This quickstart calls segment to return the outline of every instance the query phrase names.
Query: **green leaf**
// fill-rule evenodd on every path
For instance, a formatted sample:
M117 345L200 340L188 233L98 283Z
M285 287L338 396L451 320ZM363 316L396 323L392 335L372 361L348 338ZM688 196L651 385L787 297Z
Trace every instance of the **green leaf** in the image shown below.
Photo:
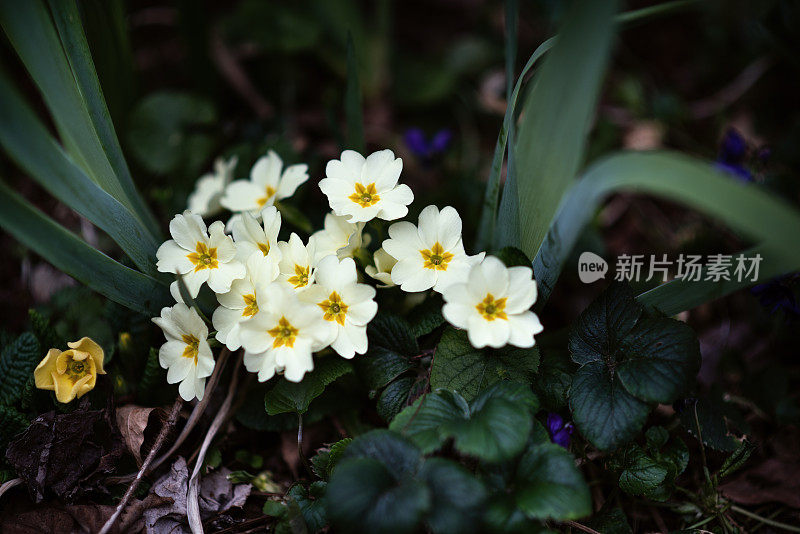
M426 520L433 534L464 534L478 531L480 524L480 517L483 510L483 502L486 497L486 491L481 482L458 464L452 461L440 458L429 458L420 469L419 477L430 488L432 499L430 511Z
M262 509L262 513L267 516L272 517L281 518L287 515L287 511L286 506L279 502L271 500L267 500L264 504Z
M532 267L532 262L522 250L514 247L505 247L499 251L496 255L505 265L507 267L519 266Z
M403 409L407 406L409 395L417 379L413 377L403 377L392 382L382 391L377 403L377 408L378 414L384 421L389 422Z
M520 461L516 476L516 488L515 497L517 505L528 517L542 519L569 520L591 515L591 496L588 487L571 454L561 447L551 443L535 445L524 455Z
M538 407L538 401L526 385L510 382L500 382L487 389L470 405L457 393L449 390L440 390L422 397L395 417L389 428L406 436L426 453L436 450L448 439L452 438L456 449L463 453L491 462L498 462L512 458L524 449L532 428L532 414Z
M11 84L5 72L0 71L0 115L4 118L0 123L0 142L11 158L35 180L57 198L96 225L118 243L124 252L132 259L139 269L150 274L155 273L155 254L159 244L156 239L138 218L123 204L84 173L52 138L45 127Z
M575 375L570 393L570 405L578 429L595 445L602 449L611 449L632 438L641 426L649 410L647 403L671 403L689 389L698 370L700 361L699 345L693 332L686 324L667 318L645 316L643 307L634 300L631 290L623 284L612 284L581 315L571 331L569 346L572 359L582 366ZM606 425L597 425L598 420L606 421Z
M465 331L448 327L444 332L435 352L431 368L431 386L435 389L451 389L456 391L468 400L474 399L483 388L503 380L512 380L531 381L535 375L539 361L539 348L521 349L509 346L501 349L475 349L469 341Z
M326 483L317 481L311 484L307 490L302 484L296 484L289 489L287 496L295 501L298 506L310 533L317 532L324 528L327 523L327 516L324 495L325 497Z
M656 490L665 480L668 473L667 469L648 456L638 446L633 449L629 459L630 466L621 473L619 480L619 485L622 490L631 495L638 496L647 495Z
M369 347L365 357L357 359L356 364L364 378L367 386L372 390L377 390L385 386L405 372L413 368L410 359L419 354L419 347L411 327L405 319L397 316L386 314L381 314L368 324L367 332Z
M93 248L37 210L0 181L0 225L20 241L62 271L108 298L133 310L152 316L157 315L162 305L168 302L168 292L166 287L153 278L124 266Z
M51 324L48 318L35 309L29 309L29 317L31 325L31 330L39 344L40 350L45 350L65 345L66 341L60 338Z
M402 534L415 532L424 515L430 509L431 503L430 491L424 483L412 478L397 479L387 467L378 460L371 458L350 458L342 461L328 485L328 515L333 526L341 532L365 532L381 534Z
M115 169L110 162L102 142L111 142L105 136L101 139L89 113L89 106L84 98L92 89L86 82L87 66L80 67L77 63L79 82L69 63L48 11L41 0L32 0L16 5L6 2L0 3L0 23L40 91L67 151L76 158L78 164L86 170L93 180L112 196L135 213L136 207L132 199L128 197ZM67 42L71 46L75 47L75 42Z
M540 348L542 359L537 373L533 382L533 388L542 403L543 407L549 411L558 411L568 404L568 394L572 381L573 374L577 368L571 360L567 351L547 348Z
M132 154L140 165L155 174L166 174L181 171L188 175L196 174L211 154L214 146L214 141L210 134L203 131L201 127L213 125L217 117L212 103L200 97L186 93L164 91L149 95L139 102L131 112L128 124L127 138Z
M412 475L417 472L421 461L421 453L418 447L412 442L396 433L383 429L377 429L355 437L345 450L341 460L349 458L369 458L379 460L384 463L395 478Z
M333 444L328 448L321 449L311 460L312 469L317 476L326 481L329 479L337 463L352 440L351 438L345 438Z
M620 471L619 484L620 488L627 493L634 496L643 496L652 500L663 501L667 499L673 491L676 477L682 473L688 465L689 457L688 450L683 442L677 437L670 439L668 432L663 427L651 427L646 434L646 450L635 443L631 444L620 454L620 458L613 458L610 464L615 470Z
M615 28L613 19L616 9L616 2L609 0L579 0L573 3L553 48L545 59L532 90L526 99L523 116L519 125L519 138L516 147L510 147L517 152L520 237L521 249L532 257L537 254L562 198L582 165L587 140L610 52Z
M786 202L754 184L743 184L714 169L711 163L675 153L665 152L628 152L611 155L592 165L567 195L540 251L534 259L534 269L539 290L538 306L542 306L549 296L567 259L584 228L594 215L597 208L607 196L615 192L627 191L649 194L680 203L716 219L759 244L759 248L746 251L747 256L758 251L764 256L759 273L759 281L800 268L800 249L793 245L800 222L800 213ZM671 281L642 295L643 303L657 308L669 316L756 282L746 281L696 282Z
M27 429L29 425L28 419L13 407L0 405L0 449L4 450L14 437Z
M293 413L302 414L306 412L312 400L322 394L326 387L340 377L353 371L351 365L346 361L337 357L317 358L315 369L311 372L306 374L301 382L297 383L288 381L284 378L279 379L274 387L266 393L264 402L267 413L273 415L284 413Z
M743 418L735 407L723 399L721 388L715 387L707 394L693 401L689 401L687 407L683 409L679 419L686 430L696 438L698 437L697 431L698 421L703 444L716 450L727 452L732 452L740 447L740 440L735 437L728 425L739 426L739 430L746 430L742 428Z
M313 226L308 216L292 204L277 201L275 205L284 220L293 225L304 233L309 234L313 231Z
M590 520L585 523L588 527L604 534L632 534L633 532L622 509L618 508L613 508L609 510L603 510L594 514Z
M25 332L12 343L3 348L0 358L0 403L7 405L12 405L19 399L29 378L38 364L44 357L36 338L33 334Z
M68 61L73 73L79 92L85 103L91 121L97 133L101 145L115 173L116 178L123 192L138 216L145 222L146 226L158 236L158 223L136 188L125 160L106 104L83 27L76 0L49 0L49 5Z
M364 141L363 120L360 84L358 73L358 61L352 36L348 31L347 42L347 83L345 93L345 114L347 126L347 142L345 147L356 151L362 153L365 147Z
M601 450L610 450L634 438L643 425L650 410L648 404L628 394L617 377L610 377L602 362L591 362L581 367L574 376L569 394L569 402L574 422L582 435Z
M442 298L435 293L433 296L429 296L420 304L414 307L408 314L409 319L413 336L418 338L430 333L443 324L445 320L441 312L443 304Z
M469 406L461 396L454 392L447 390L441 390L421 397L413 404L402 411L394 418L389 427L391 430L410 438L425 454L438 450L448 437L442 426L445 422L460 420L469 418Z

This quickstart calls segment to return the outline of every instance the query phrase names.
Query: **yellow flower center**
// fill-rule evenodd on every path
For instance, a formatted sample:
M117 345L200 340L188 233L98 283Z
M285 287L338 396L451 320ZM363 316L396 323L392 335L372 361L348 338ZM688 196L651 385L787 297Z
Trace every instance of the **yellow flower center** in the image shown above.
M188 254L187 257L195 266L195 272L205 269L211 269L218 268L219 263L218 261L216 248L210 248L204 243L198 241L196 245L196 252Z
M91 372L91 368L88 356L88 354L77 351L67 351L62 354L66 354L66 365L63 374L65 375L74 383ZM79 356L76 360L75 356Z
M249 317L255 315L259 310L255 294L249 294L247 295L243 295L243 299L245 304L245 308L243 310L242 316Z
M380 197L377 193L374 181L366 186L360 183L355 183L355 192L348 197L350 200L364 208L371 206L380 201Z
M503 311L505 310L507 297L495 300L494 296L490 293L487 294L483 301L476 305L476 308L481 315L488 321L492 321L498 318L506 320L508 319L507 314Z
M295 264L295 275L289 278L288 277L288 282L293 285L296 290L307 285L309 281L310 271L310 266L305 266L305 267Z
M199 339L193 335L184 334L182 338L186 346L182 355L184 357L189 358L193 358L196 367L198 363L199 347Z
M324 312L324 319L328 321L335 321L343 326L345 322L346 315L348 307L342 300L338 293L334 291L329 295L328 299L318 303L318 305Z
M271 186L267 186L265 190L266 195L263 197L257 199L258 207L262 207L274 196L276 192L275 188Z
M446 271L449 262L453 259L454 255L448 252L445 252L442 246L439 242L436 242L431 249L419 250L424 260L423 268L426 268L435 270Z
M277 348L284 346L292 348L299 330L293 326L289 322L283 315L277 325L273 328L267 331L274 339L273 342L273 348Z
M267 256L270 250L270 246L269 243L258 243L257 245L259 250L262 252L263 256Z

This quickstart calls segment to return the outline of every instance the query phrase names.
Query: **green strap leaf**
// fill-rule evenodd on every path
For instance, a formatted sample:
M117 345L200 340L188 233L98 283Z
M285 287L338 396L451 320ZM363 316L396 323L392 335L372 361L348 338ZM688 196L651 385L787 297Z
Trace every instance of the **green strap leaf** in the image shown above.
M76 81L48 11L42 0L33 0L25 2L0 2L0 23L40 91L65 146L96 183L135 213L134 202L127 195L114 168L110 162L90 116L87 104Z
M170 300L167 288L155 279L120 264L87 244L32 206L6 185L0 182L0 225L17 239L62 271L106 297L133 310L153 316Z
M6 74L0 70L0 143L12 158L39 183L53 195L89 220L111 236L142 271L155 274L155 254L159 244L139 219L108 192L95 183L81 170L52 138L44 126L10 83Z
M556 43L543 64L524 106L524 115L519 125L519 138L516 147L510 147L517 152L517 187L519 202L520 248L532 257L538 252L563 196L582 165L587 139L609 56L615 27L613 18L617 4L612 0L579 0L574 3Z
M507 144L507 138L513 124L518 97L525 78L538 59L553 47L557 36L547 39L533 53L522 70L508 100L506 110L495 148L489 177L487 183L476 243L476 250L483 250L498 246L498 242L493 242L498 214L497 207L500 196L500 177ZM654 6L626 12L618 15L615 21L624 27L631 27L647 21L658 16L665 15L696 4L698 0L676 0ZM508 33L506 43L507 74L510 51L511 33ZM504 231L496 237L501 240L512 241ZM510 191L511 195L516 199L516 191ZM510 88L510 81L507 80L507 87Z
M800 268L800 250L796 245L796 237L800 231L800 213L784 201L753 184L739 183L713 168L708 162L671 152L622 152L610 156L591 166L566 197L539 253L534 260L534 270L540 292L537 306L543 306L555 285L563 265L582 231L604 199L612 193L622 191L651 194L684 204L724 223L732 229L761 244L757 251L764 256L759 274L760 280ZM752 283L671 282L649 293L642 303L656 306L665 313L672 314ZM694 297L688 293L696 290Z
M85 103L89 116L98 136L99 140L125 196L130 200L138 215L158 234L158 223L136 188L127 165L109 113L84 31L76 0L49 0L49 4L63 47L81 96Z

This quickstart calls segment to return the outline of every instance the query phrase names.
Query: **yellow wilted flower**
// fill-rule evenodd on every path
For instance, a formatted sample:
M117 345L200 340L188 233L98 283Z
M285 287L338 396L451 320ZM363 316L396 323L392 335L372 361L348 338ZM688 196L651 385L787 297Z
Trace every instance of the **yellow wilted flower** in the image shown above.
M63 351L52 347L34 371L35 385L40 389L55 391L56 397L59 402L66 403L91 391L95 387L97 374L106 374L103 368L104 350L94 341L88 337L84 337L78 341L67 343L71 350Z

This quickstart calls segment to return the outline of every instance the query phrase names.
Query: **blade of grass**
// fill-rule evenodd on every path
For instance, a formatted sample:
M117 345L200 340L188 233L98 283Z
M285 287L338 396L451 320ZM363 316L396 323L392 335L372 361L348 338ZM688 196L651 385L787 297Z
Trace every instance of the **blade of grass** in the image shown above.
M147 230L141 221L116 199L89 178L63 151L11 84L6 73L0 70L0 143L12 159L33 178L53 195L96 225L118 243L139 269L150 274L155 273L155 254L159 243Z
M120 304L142 313L156 315L162 306L169 302L167 288L155 279L120 264L87 244L32 206L4 183L0 182L0 225L18 240L38 254L57 268L101 294Z
M80 14L75 0L50 0L49 2L58 33L62 42L66 56L78 87L101 145L126 197L131 200L136 212L147 224L151 231L158 235L158 223L136 188L125 160L103 94L84 32L82 27Z
M710 163L676 153L666 152L623 152L609 156L592 165L566 196L539 252L534 260L534 272L539 288L538 306L542 306L547 300L570 253L581 233L605 198L614 192L627 191L654 195L684 204L725 224L730 228L769 249L772 261L778 262L773 270L780 271L788 266L783 272L800 268L800 249L795 245L800 231L800 213L785 202L752 184L742 184L715 170ZM775 257L778 250L783 257Z
M51 114L63 143L67 150L86 171L90 178L136 214L136 209L132 199L128 198L105 152L88 112L87 106L81 95L50 16L42 0L30 0L23 2L0 2L0 23L41 93L45 103Z
M498 243L490 243L495 233L498 214L497 207L500 196L500 177L507 144L507 133L514 119L520 91L527 75L539 58L555 44L556 36L544 41L533 53L522 70L518 78L507 104L506 110L496 144L489 176L486 187L476 243L476 250L499 247ZM673 13L697 4L699 0L675 0L652 6L630 11L620 14L616 18L616 22L624 28L632 27L658 17Z
M617 3L612 0L577 0L573 4L556 44L545 59L532 90L527 97L518 129L517 156L517 187L519 202L520 248L532 258L537 253L563 196L582 165L587 139L611 49L615 26L613 19Z
M739 281L735 279L716 281L687 281L676 279L645 292L637 296L637 300L646 306L657 309L666 315L670 316L720 298L736 291L787 273L797 270L800 266L789 257L765 245L760 245L741 252L746 258L753 258L760 254L762 258L756 282L749 279Z
M363 125L362 99L358 71L358 61L353 40L352 35L348 33L347 44L347 79L345 97L345 112L347 132L345 147L363 153L365 148L365 143Z

